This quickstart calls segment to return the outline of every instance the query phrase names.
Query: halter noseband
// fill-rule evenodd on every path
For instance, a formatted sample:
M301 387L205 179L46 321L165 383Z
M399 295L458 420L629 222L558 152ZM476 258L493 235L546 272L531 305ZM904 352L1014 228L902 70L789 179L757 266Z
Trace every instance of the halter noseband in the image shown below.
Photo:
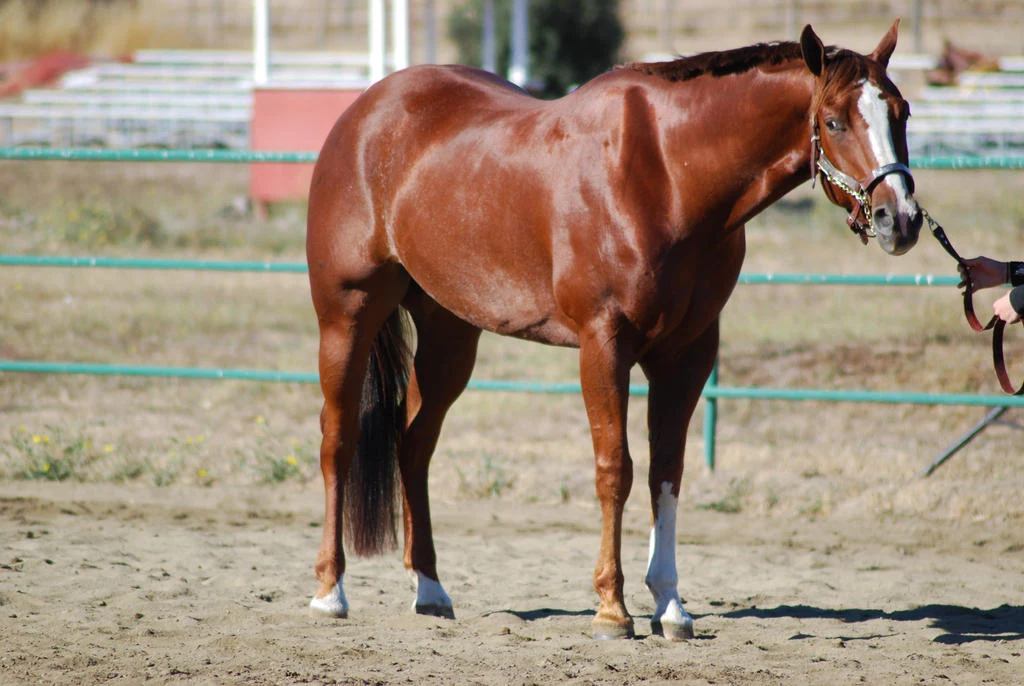
M863 181L859 181L838 169L827 157L821 145L820 130L813 112L811 116L812 128L811 180L813 188L818 172L830 183L844 191L854 199L856 204L847 219L848 226L856 233L863 243L867 243L869 238L876 236L870 197L872 190L888 175L894 173L903 174L907 180L910 192L914 192L914 180L910 169L905 164L899 163L887 164L873 170Z

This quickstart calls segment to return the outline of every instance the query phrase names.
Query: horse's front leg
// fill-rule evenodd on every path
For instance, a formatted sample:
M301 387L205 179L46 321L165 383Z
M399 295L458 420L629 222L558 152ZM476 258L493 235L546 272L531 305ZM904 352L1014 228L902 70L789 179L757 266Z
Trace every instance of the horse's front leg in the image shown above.
M681 348L673 346L670 341L644 358L641 363L649 381L648 425L650 437L651 463L649 476L652 510L652 522L648 565L645 581L654 598L655 610L652 616L652 632L674 640L693 638L693 619L684 609L678 591L678 577L675 554L677 507L684 461L685 442L688 425L704 384L713 366L718 346L718 326L717 321L695 341Z
M633 621L625 606L623 591L623 575L621 563L621 546L623 509L631 489L633 477L632 464L628 449L625 425L627 408L629 371L634 361L624 354L622 342L615 337L615 327L607 324L580 333L580 368L582 392L590 424L595 455L596 489L602 512L602 528L599 554L594 576L594 587L600 598L600 606L593 622L595 638L628 638L633 636Z

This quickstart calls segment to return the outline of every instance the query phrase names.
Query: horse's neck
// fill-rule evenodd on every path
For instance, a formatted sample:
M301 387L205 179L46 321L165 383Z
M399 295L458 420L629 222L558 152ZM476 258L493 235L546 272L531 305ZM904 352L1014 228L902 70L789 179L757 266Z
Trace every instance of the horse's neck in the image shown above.
M712 202L728 213L727 226L735 226L743 223L807 179L810 174L811 136L809 113L813 91L812 77L800 64L771 73L755 71L724 77L703 77L710 80L700 86L708 89L705 105L691 115L699 119L697 130L718 132L719 143L728 141L728 148L710 158L706 151L697 164L706 171L705 181L714 188ZM715 140L703 145L697 141L697 149L709 150L715 148Z

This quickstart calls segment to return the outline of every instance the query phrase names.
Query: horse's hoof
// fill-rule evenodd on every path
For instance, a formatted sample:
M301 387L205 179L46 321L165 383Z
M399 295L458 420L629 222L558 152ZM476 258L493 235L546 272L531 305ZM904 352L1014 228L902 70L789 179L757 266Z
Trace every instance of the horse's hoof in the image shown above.
M657 621L651 621L651 628L652 634L662 636L672 641L682 641L694 638L693 624L692 620L681 623L672 623Z
M339 619L347 618L349 607L343 591L340 584L334 586L328 594L321 598L314 597L310 602L309 608L312 615L322 617L341 618Z
M435 604L427 604L421 605L418 604L413 607L417 614L437 617L447 619L455 619L454 611L452 606Z
M318 599L314 598L309 605L309 611L312 616L317 617L321 617L341 619L347 618L349 609L321 602L325 599Z
M635 636L632 621L626 624L622 624L606 622L594 622L593 627L593 638L596 640L620 640L631 639Z

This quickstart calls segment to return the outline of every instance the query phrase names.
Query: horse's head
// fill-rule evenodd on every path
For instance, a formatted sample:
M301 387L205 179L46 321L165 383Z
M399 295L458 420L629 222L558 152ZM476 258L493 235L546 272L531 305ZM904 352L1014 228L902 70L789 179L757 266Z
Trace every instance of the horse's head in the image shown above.
M820 173L824 190L830 201L849 210L848 223L866 244L869 236L876 236L881 247L892 255L902 254L916 244L922 222L922 211L913 197L914 183L908 164L906 127L910 107L885 72L897 40L897 20L870 55L865 56L848 50L826 49L809 24L804 28L800 43L804 61L817 80L811 110L812 180Z

